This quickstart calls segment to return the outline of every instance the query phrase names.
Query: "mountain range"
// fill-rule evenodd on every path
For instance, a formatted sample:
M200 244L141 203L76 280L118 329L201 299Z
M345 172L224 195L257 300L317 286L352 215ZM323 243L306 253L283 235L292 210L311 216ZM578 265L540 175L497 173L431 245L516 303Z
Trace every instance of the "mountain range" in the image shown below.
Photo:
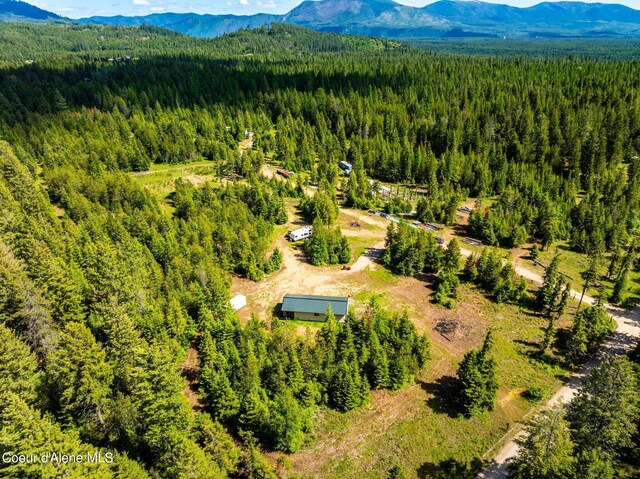
M42 23L47 22L63 22L68 20L56 14L39 8L24 2L17 0L0 0L0 21L5 22L15 21L20 22Z
M401 38L450 37L600 37L632 36L640 38L640 12L624 5L576 2L544 2L528 8L521 8L478 1L440 0L421 8L406 6L390 0L306 0L285 15L258 14L249 16L160 13L144 16L91 17L73 21L78 23L129 26L149 24L197 37L212 37L246 28L253 28L272 23L289 23L325 32ZM35 21L70 21L18 0L0 0L0 20Z

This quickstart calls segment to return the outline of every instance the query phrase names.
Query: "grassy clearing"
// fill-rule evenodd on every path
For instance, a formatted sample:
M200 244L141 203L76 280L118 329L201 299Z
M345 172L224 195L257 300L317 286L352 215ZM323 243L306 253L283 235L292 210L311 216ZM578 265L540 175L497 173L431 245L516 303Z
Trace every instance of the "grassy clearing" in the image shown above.
M147 189L158 198L162 202L166 202L166 196L175 190L175 180L178 178L183 178L190 181L195 184L201 184L207 181L211 181L215 179L215 166L212 162L206 161L201 161L193 163L173 165L161 164L153 164L148 171L131 173L131 175L136 181Z
M462 289L463 300L451 314L461 316L467 326L463 333L451 342L441 341L436 332L431 330L433 358L416 383L396 392L377 391L373 393L370 405L344 415L324 409L318 411L315 429L317 440L311 447L292 456L294 472L308 478L384 478L389 468L396 464L402 466L408 478L425 477L447 477L448 460L467 465L476 461L504 435L509 426L514 424L536 405L522 397L522 392L533 386L541 387L547 398L561 386L567 371L552 358L542 361L533 358L533 351L543 335L544 320L515 306L492 304L477 291L465 285ZM497 362L500 388L495 410L480 418L468 419L460 416L452 407L455 401L451 385L459 361L467 350L479 346L488 327L494 328L496 341L493 352ZM364 300L376 293L363 291L357 298ZM570 320L564 317L559 326L566 326ZM478 310L466 310L471 303ZM385 295L384 302L393 299Z
M544 264L548 265L556 254L559 255L560 271L571 277L570 282L573 288L578 291L582 291L584 281L581 274L588 268L589 259L587 255L571 251L568 246L567 242L560 242L555 244L549 250L540 252L539 260ZM607 270L609 263L609 254L606 254L599 268L600 278L600 282L604 287L604 292L607 297L613 292L614 283L606 278ZM640 296L640 271L632 270L630 274L629 288L627 296L637 297ZM544 269L529 262L529 268L543 274ZM587 289L587 294L592 296L598 294L597 289L593 286Z
M353 264L356 261L369 249L373 247L381 241L374 237L356 237L352 236L347 238L351 249L352 255L351 254Z
M320 329L324 325L324 321L318 321L300 320L294 319L296 320L282 319L282 323L286 325L296 327L311 328L314 330Z
M587 255L581 254L570 250L566 242L561 242L553 245L550 249L540 252L539 261L548 266L556 255L559 255L559 270L563 273L567 275L573 289L581 291L583 286L582 274L588 267L589 260ZM603 276L606 274L606 261L600 266L600 275ZM594 288L590 288L587 294L595 294L596 292ZM540 271L544 272L543 268L536 266ZM533 263L531 262L532 267L534 267Z
M354 297L354 300L360 303L366 304L370 302L370 300L375 297L379 298L382 306L384 307L388 306L389 298L388 294L384 293L380 294L381 293L375 293L368 290L357 293Z
M384 286L393 285L398 284L400 280L397 276L393 275L389 270L378 265L374 265L373 267L368 267L365 271L370 281L370 286L373 291L377 291L384 290Z

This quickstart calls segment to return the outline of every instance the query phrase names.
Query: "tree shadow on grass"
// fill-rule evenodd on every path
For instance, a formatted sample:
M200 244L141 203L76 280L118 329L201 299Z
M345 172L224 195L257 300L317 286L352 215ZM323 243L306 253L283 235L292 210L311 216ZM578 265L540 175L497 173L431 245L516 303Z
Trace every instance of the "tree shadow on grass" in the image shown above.
M539 345L538 343L532 341L528 341L519 339L514 339L513 342L529 348L527 351L523 351L524 354L528 353L532 350L537 349Z
M536 296L536 290L532 289L527 289L527 293L521 301L519 305L523 313L525 313L529 316L540 317L539 308Z
M541 352L538 346L538 348L527 351L524 354L533 362L542 364L553 367L562 366L563 364L560 358L552 356L548 351Z
M426 402L429 407L437 414L446 414L452 418L456 418L462 415L463 411L459 399L459 387L458 378L451 376L444 376L433 382L420 382L420 387L430 395Z
M483 467L483 463L477 457L470 462L464 462L453 459L449 459L435 463L424 463L417 469L417 474L420 479L474 479Z
M556 335L551 345L551 350L557 354L555 355L551 354L547 351L540 351L540 343L518 339L514 339L513 342L522 346L522 348L519 348L519 353L529 358L530 361L548 365L553 367L565 365L561 357L561 353L565 350L566 344L570 330L565 328L557 329ZM544 335L544 328L541 329Z

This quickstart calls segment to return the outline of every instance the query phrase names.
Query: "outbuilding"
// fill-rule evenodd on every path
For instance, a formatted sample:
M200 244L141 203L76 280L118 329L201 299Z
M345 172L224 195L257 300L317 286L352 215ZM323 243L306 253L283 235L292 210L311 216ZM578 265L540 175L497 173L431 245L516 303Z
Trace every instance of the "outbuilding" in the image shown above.
M352 165L349 163L345 161L340 161L339 164L340 170L341 168L346 175L350 175L353 169Z
M344 319L347 314L349 303L349 297L320 296L312 295L286 294L283 299L281 311L286 319L293 319L322 322L326 320L325 315L328 307L331 306L331 310L338 321Z
M231 305L234 310L238 311L243 308L247 305L247 301L246 296L239 294L238 294L230 300Z

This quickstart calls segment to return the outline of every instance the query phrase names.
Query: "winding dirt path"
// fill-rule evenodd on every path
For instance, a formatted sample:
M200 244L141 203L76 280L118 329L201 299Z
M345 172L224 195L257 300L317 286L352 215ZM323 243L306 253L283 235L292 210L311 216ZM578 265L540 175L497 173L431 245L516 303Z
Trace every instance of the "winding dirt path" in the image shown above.
M371 248L367 249L357 260L351 267L351 272L356 272L365 270L369 266L382 256L385 246L385 242L383 241L376 244Z
M616 330L609 340L602 345L599 351L593 358L571 377L567 384L560 388L544 406L534 408L517 424L507 432L503 438L486 453L485 457L493 457L492 462L478 477L482 479L502 479L507 477L507 464L509 459L516 456L518 448L515 440L525 434L523 427L523 421L541 409L552 406L560 402L567 403L574 397L582 386L583 379L606 358L616 355L625 354L632 350L640 339L640 309L636 308L630 311L608 305L606 309L608 313L616 323ZM364 269L383 252L384 242L380 242L358 259L352 268L353 270ZM514 265L515 272L526 279L539 284L543 284L543 277L527 268L519 265ZM595 298L585 295L582 301L589 306L595 304ZM570 294L572 299L579 300L582 292L571 289ZM461 247L461 255L470 256L473 252ZM374 218L377 224L381 220Z
M570 380L561 388L541 407L534 408L517 424L512 428L486 453L485 457L494 456L489 466L478 475L478 479L507 479L507 465L509 460L517 455L518 449L516 440L524 436L525 432L523 426L524 421L542 409L551 407L559 403L568 403L575 396L582 386L584 378L606 358L630 352L640 340L640 308L638 307L630 311L606 304L605 308L616 324L616 329L612 336L603 344L597 354L577 372L573 374ZM543 283L542 276L524 267L514 264L515 272L526 279L539 284ZM594 298L586 295L582 298L585 304L592 305L596 302ZM582 293L572 289L570 295L572 299L579 300ZM461 248L461 254L466 257L472 255L472 251Z
M549 408L559 403L569 403L582 386L584 379L588 376L592 369L596 368L604 359L613 356L627 353L632 350L640 339L640 310L636 308L630 311L607 305L607 311L617 324L616 330L609 340L605 342L598 352L591 360L572 376L568 383L557 391L551 399L541 408L536 408L535 412L545 408ZM525 433L522 422L512 428L493 448L487 452L487 457L494 453L492 461L487 468L477 476L482 479L502 479L507 477L507 465L509 460L517 455L518 449L516 440L523 437ZM528 279L541 283L542 279L539 275L523 268L516 268L516 272ZM585 295L583 302L591 305L596 302L593 298ZM571 296L579 299L580 293L572 290ZM498 449L499 444L503 445Z

